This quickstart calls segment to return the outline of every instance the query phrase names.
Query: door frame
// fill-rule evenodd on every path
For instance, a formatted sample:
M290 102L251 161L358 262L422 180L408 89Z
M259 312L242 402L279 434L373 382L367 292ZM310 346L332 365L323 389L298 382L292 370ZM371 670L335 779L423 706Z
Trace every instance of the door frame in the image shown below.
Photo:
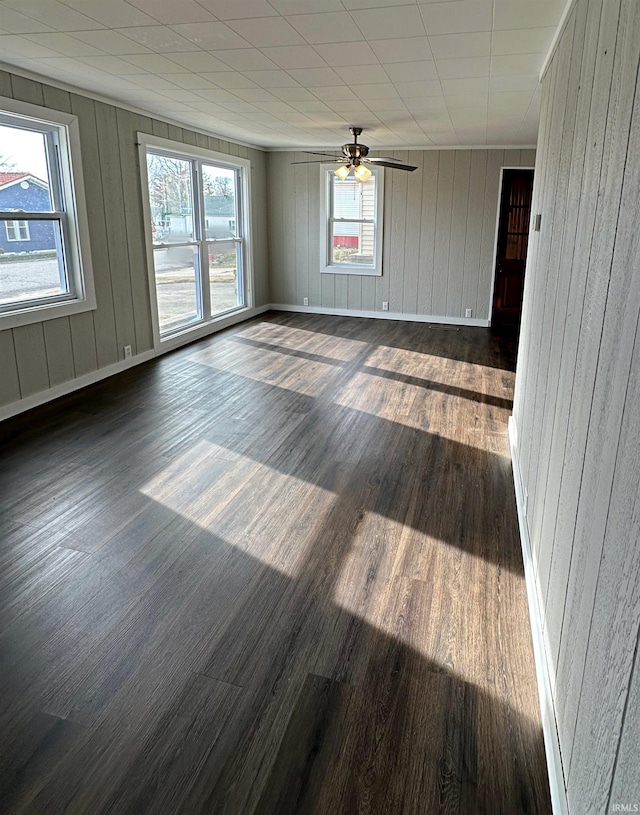
M535 180L535 167L522 165L522 166L505 165L501 167L499 175L499 181L495 231L491 281L489 306L488 312L489 316L488 322L489 328L492 324L493 317L496 277L496 268L498 247L500 220L504 175L504 170L530 170L534 172L534 182ZM530 219L529 234L531 231L531 221ZM530 217L533 218L533 210Z

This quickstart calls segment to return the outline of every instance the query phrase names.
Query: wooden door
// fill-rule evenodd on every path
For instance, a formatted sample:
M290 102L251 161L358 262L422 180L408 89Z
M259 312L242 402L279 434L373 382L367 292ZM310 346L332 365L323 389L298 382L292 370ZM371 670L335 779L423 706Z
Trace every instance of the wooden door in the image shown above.
M533 180L533 169L508 169L503 171L503 181L499 220L492 324L519 326L521 315L526 260L527 254Z

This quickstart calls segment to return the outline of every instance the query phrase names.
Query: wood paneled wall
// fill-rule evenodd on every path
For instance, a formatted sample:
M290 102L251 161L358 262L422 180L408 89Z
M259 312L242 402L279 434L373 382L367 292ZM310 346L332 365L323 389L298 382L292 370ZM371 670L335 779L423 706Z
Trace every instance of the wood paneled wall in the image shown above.
M637 81L640 58L640 4L635 0L577 0L543 84L543 106L532 211L542 213L542 227L530 244L514 409L520 469L526 494L526 511L551 676L565 782L571 814L588 815L612 811L614 804L640 804L640 767L636 756L640 729L640 669L637 658L640 617L640 316L640 98Z
M382 277L320 274L321 231L319 209L321 174L318 164L292 166L292 162L311 159L306 153L269 153L268 168L271 293L272 303L302 306L304 297L308 297L310 306L381 312L383 300L389 302L389 312L435 316L464 317L466 308L472 308L473 317L486 320L489 316L500 170L504 166L534 166L534 150L445 150L441 151L396 151L391 154L418 167L413 173L388 170L385 175L383 272Z
M138 130L180 142L250 159L252 164L253 255L256 305L269 303L266 202L266 157L264 152L217 139L9 73L0 71L0 95L78 115L97 303L97 310L0 331L0 406L14 402L115 363L122 359L124 345L131 345L134 355L149 351L153 346L142 208L142 198L136 141Z

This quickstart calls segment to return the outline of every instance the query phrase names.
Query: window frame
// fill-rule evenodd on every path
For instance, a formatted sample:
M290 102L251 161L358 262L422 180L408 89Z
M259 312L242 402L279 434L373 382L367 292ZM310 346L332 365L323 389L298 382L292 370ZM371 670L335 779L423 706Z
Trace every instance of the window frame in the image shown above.
M336 178L335 174L336 164L320 164L320 175L321 198L320 207L320 240L321 244L320 271L324 274L341 274L367 276L382 276L383 225L384 207L384 168L367 165L376 179L375 215L373 220L365 219L337 219L333 217L333 185ZM343 263L339 264L333 263L333 226L335 222L342 223L347 222L352 223L374 224L374 263L370 265Z
M40 220L57 222L60 239L60 261L64 270L68 291L47 297L17 300L0 305L0 330L34 323L95 309L96 303L84 185L78 118L72 114L0 96L0 124L10 124L22 129L38 131L45 134L50 176L49 181L53 209L41 212L19 211L20 218L16 219L16 211L0 211L0 218L7 223L11 221L26 222L29 235L28 222Z
M151 303L154 348L158 351L183 344L202 334L209 333L212 326L253 308L254 294L252 243L251 160L155 136L148 133L138 132L137 139L141 180L148 278ZM194 195L199 210L193 213L194 241L185 242L199 244L199 258L201 266L206 248L217 241L242 244L242 261L238 269L238 281L244 296L244 303L226 311L213 314L205 313L210 305L209 276L201 273L201 296L205 314L199 319L165 334L160 333L159 316L153 251L159 246L153 242L151 209L148 191L147 151L166 155L173 158L197 162L197 169L193 177ZM239 237L224 239L207 239L204 206L200 193L201 186L196 176L202 164L208 163L234 170L237 174L239 198L236 202L236 233Z

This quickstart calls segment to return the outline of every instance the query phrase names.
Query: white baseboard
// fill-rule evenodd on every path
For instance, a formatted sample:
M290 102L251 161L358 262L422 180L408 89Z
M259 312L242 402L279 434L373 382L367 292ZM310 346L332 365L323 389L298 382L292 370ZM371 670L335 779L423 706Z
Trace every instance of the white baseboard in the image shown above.
M517 429L513 415L509 419L509 434L514 482L524 567L539 698L552 806L554 815L568 815L568 805L562 765L559 739L552 690L552 684L546 652L541 611L531 553L531 546L524 508L524 493L518 456Z
M128 359L117 362L24 398L18 401L0 407L0 421L4 420L90 385L131 368L170 351L182 345L188 344L237 323L251 318L270 309L267 305L242 311L211 323L194 332L183 334L157 349L153 349L136 355Z
M273 303L269 305L272 310L306 313L342 316L349 316L400 321L467 326L489 327L490 323L487 319L452 317L372 311L343 309L313 306L303 306Z

